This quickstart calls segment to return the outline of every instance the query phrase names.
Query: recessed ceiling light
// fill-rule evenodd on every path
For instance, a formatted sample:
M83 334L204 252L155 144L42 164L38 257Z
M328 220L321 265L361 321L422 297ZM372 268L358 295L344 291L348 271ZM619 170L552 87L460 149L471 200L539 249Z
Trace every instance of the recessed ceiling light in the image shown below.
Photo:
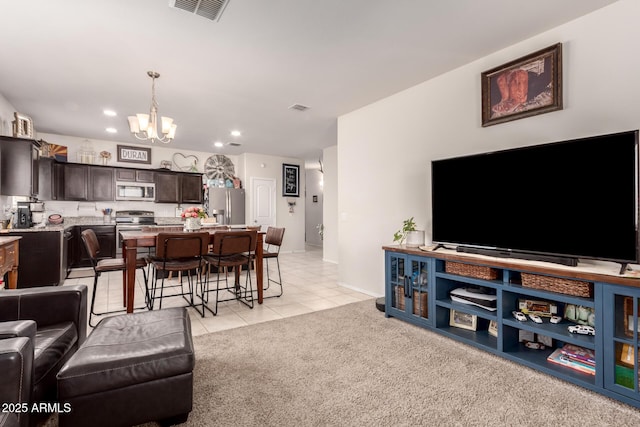
M113 117L117 116L117 113L115 111L106 109L104 110L103 111L104 115L108 116Z
M232 130L231 133L232 136L237 137L241 136L241 132L238 130Z
M106 131L106 132L114 134L117 133L117 129L112 127L110 127L105 129Z
M224 146L224 143L219 141L216 141L214 144L214 146L219 148Z

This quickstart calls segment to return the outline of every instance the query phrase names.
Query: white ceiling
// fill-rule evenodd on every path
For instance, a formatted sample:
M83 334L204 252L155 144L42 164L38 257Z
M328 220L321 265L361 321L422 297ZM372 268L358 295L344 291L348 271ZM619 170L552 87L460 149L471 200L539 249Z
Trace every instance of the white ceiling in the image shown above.
M139 142L129 135L126 116L149 111L152 83L146 72L153 69L162 75L155 84L160 114L174 118L179 127L172 147L227 154L248 152L309 159L318 159L323 148L336 144L337 117L614 2L610 0L283 0L230 0L217 22L169 6L169 0L0 0L0 92L20 112L33 118L36 131L120 142ZM213 148L215 140L241 142L240 148ZM287 109L296 102L311 107L306 113ZM112 119L102 114L104 108L116 109L118 116ZM109 125L118 128L115 137L104 131ZM242 137L234 138L228 134L233 129L242 130Z

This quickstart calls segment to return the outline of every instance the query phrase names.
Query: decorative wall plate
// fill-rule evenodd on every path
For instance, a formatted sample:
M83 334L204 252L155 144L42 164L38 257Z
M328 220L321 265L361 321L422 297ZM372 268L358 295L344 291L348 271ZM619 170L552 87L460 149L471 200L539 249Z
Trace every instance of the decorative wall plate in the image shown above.
M207 177L214 180L221 179L225 180L228 179L232 179L235 175L235 171L234 166L232 162L229 158L224 155L218 154L209 157L206 161L204 167L204 171Z

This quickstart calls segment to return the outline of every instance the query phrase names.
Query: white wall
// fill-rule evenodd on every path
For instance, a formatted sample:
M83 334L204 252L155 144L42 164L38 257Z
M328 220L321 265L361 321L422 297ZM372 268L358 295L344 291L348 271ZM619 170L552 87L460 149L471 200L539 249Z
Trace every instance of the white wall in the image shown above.
M318 169L309 168L305 170L306 178L305 199L304 197L305 209L305 240L307 244L318 246L322 246L322 239L319 233L317 226L323 222L322 212L323 200L323 173ZM316 197L316 202L312 201L314 196Z
M250 192L249 183L252 177L272 179L276 179L276 226L286 228L281 252L301 252L305 250L305 209L304 196L305 182L304 163L301 159L246 153L241 156L240 162L244 172L245 188ZM282 167L283 163L299 165L300 169L299 179L300 197L282 197ZM246 209L246 216L249 223L254 201L248 195ZM295 202L294 212L290 214L288 202Z
M0 135L7 136L12 136L12 122L14 119L15 108L1 93L0 95Z
M338 222L338 151L337 146L332 146L323 150L323 168L324 172L323 177L323 220L324 228L323 251L323 260L334 263L338 263L339 257Z
M338 120L338 172L340 183L338 190L338 212L339 280L342 284L376 295L384 295L384 258L381 246L392 243L392 236L406 218L414 216L418 226L430 232L430 160L513 147L531 145L579 137L636 129L640 126L640 104L636 99L640 91L640 58L635 54L640 31L636 21L640 14L640 3L635 0L621 0L614 4L375 103L343 116ZM484 71L558 42L563 42L564 110L483 128L481 124L480 74Z

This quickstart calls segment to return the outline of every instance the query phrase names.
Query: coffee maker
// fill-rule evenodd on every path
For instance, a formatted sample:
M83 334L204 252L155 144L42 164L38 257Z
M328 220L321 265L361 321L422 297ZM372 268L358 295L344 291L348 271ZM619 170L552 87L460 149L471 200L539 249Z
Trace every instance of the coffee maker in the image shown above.
M17 211L16 213L17 217L15 223L15 227L21 229L26 228L30 228L32 225L32 215L30 207L30 202L17 202Z

